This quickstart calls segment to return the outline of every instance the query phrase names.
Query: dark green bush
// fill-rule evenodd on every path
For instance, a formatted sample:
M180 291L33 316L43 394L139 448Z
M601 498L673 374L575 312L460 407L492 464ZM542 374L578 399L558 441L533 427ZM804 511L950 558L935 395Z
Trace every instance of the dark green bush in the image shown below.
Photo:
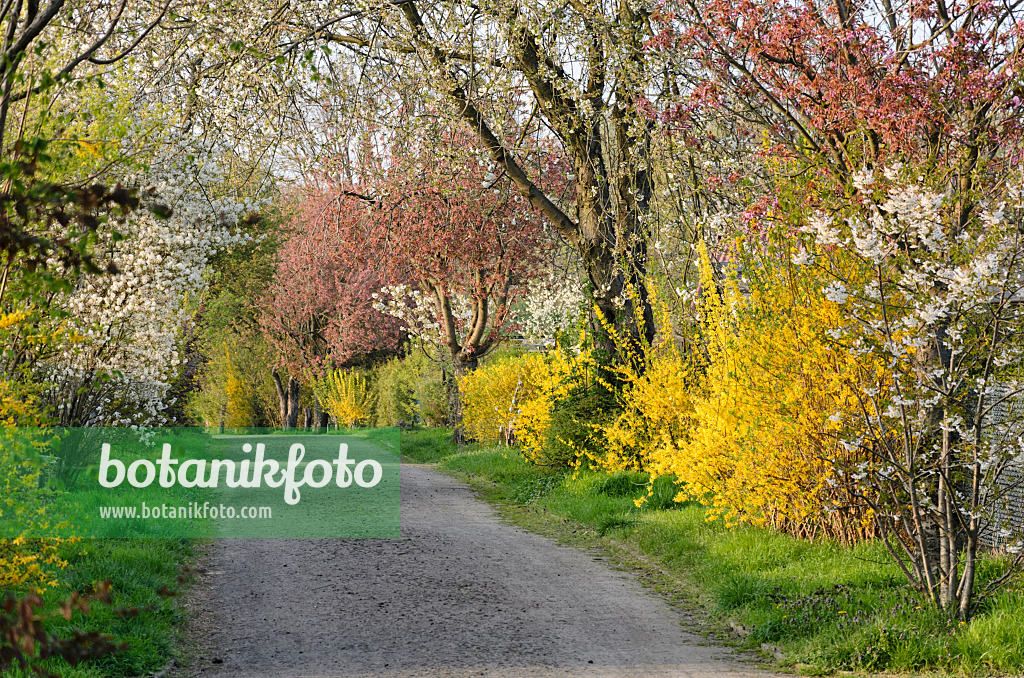
M600 433L594 430L595 426L610 423L618 412L619 407L615 395L597 383L579 387L567 397L559 400L552 406L551 421L546 433L545 452L545 464L555 467L589 466L590 458L601 458L607 453Z

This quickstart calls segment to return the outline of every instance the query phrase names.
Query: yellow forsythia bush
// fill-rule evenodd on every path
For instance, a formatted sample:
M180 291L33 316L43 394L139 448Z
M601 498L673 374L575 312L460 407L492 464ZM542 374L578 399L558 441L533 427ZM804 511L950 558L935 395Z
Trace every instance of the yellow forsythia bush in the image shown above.
M575 351L571 349L557 348L548 352L528 354L483 366L460 379L459 385L462 396L464 425L471 436L482 442L493 443L513 440L519 444L525 458L534 463L546 465L564 465L565 460L549 460L548 439L553 407L576 389L588 386L592 381L594 364L590 350Z
M47 539L2 538L0 542L0 590L27 589L38 591L55 586L58 582L57 573L69 565L62 555L61 545L72 540L51 538Z
M240 379L236 369L232 362L230 351L225 342L224 346L225 356L225 394L227 398L225 424L229 427L249 427L254 425L256 416L255 409L251 394L251 390L244 381Z
M851 384L858 379L884 379L884 366L859 357L828 340L823 329L841 324L839 307L821 296L818 280L794 280L785 271L768 269L747 294L741 293L736 279L727 279L721 294L705 294L703 305L708 362L700 385L691 388L691 423L688 434L664 438L649 457L649 470L654 474L675 474L683 488L678 499L696 499L710 505L709 519L721 517L731 524L741 521L771 526L805 536L825 535L852 540L867 523L865 515L852 515L839 509L847 504L836 468L828 461L848 454L837 443L835 414L861 407ZM715 289L706 252L702 264L703 289Z
M619 383L617 389L606 383L609 389L617 390L620 412L612 422L596 427L602 438L603 458L591 459L597 467L610 471L627 470L648 470L652 456L659 449L686 435L691 427L693 375L691 367L672 339L672 321L667 306L659 302L656 287L651 286L651 303L656 314L655 323L661 331L654 345L645 347L644 355L639 358L629 353L629 344L610 327L604 328L613 338L619 350L632 358L612 368Z
M43 427L51 422L40 402L39 395L44 386L31 380L0 379L0 517L11 534L44 532L49 524L61 517L47 514L47 491L41 487L41 460L33 450L34 442L21 435L7 437L3 434L14 427ZM68 565L61 557L63 539L0 538L0 591L12 589L34 589L38 591L56 584L56 573ZM11 343L15 334L30 348L77 341L77 336L59 332L48 332L35 323L31 314L25 310L0 315L0 342ZM46 447L48 439L45 435L35 442L40 447Z
M371 416L375 402L375 398L368 387L366 378L356 373L339 369L328 372L325 377L314 382L314 389L323 407L339 425L353 427L367 424Z
M523 455L528 461L540 465L554 466L577 465L582 451L573 440L561 440L560 436L551 435L554 407L574 393L592 387L595 377L595 363L591 349L583 349L578 352L572 349L559 347L538 356L532 378L536 388L534 396L522 403L517 421L516 438L521 446ZM562 445L552 446L553 437L557 437ZM574 448L576 452L566 452L565 448ZM557 451L553 447L564 448Z
M593 459L596 466L610 471L625 470L649 470L651 457L665 445L687 435L692 424L691 369L676 349L670 348L648 358L646 368L642 374L630 368L622 368L623 390L619 398L622 410L613 422L599 427L606 451L604 458Z
M510 440L510 432L518 431L520 423L520 410L523 404L535 398L539 389L538 381L545 368L543 356L539 354L527 354L484 365L460 378L459 383L463 409L463 424L468 435L479 442L493 444Z
M43 532L59 518L47 513L47 491L40 487L41 466L33 457L24 438L0 439L0 518L9 530L13 525L29 532ZM0 590L32 588L38 591L56 584L56 572L68 565L61 555L61 547L68 539L20 538L0 538ZM13 534L25 533L17 529Z

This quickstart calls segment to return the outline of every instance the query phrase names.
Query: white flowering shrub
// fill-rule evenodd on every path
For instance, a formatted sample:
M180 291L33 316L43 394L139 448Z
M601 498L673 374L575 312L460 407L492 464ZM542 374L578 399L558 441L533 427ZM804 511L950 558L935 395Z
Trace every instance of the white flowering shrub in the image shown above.
M127 183L142 188L144 207L102 234L99 248L117 268L117 273L80 276L72 291L57 302L67 312L66 329L79 337L42 368L43 378L52 384L48 396L63 424L117 426L162 424L169 386L179 364L178 343L190 317L185 303L203 289L209 260L219 250L242 242L245 237L236 227L241 218L258 207L253 201L239 201L219 193L225 180L224 169L214 160L212 152L198 153L194 148L186 153L183 145L170 147L154 159L145 175L130 178ZM171 211L168 219L156 216L166 207Z
M585 314L587 298L583 286L578 279L552 274L532 284L518 304L509 323L509 331L518 334L528 343L552 346L560 335L570 332L579 326L581 317ZM407 284L386 286L373 295L375 309L400 320L408 330L412 337L433 346L443 345L444 337L437 313L437 302L427 293ZM460 294L452 294L451 304L457 327L464 333L472 321L472 301Z
M847 412L834 414L845 450L854 453L854 465L837 459L852 480L857 501L867 504L907 576L944 608L964 618L972 611L977 556L983 540L997 538L1012 552L1019 552L1023 526L1000 522L1001 508L1012 496L1013 485L1004 482L1009 469L1024 455L1024 414L1019 407L1024 359L1021 323L1024 318L1024 212L1020 178L996 201L977 205L969 212L927 188L897 165L878 177L866 171L855 178L859 196L837 213L814 215L803 228L805 237L792 248L791 261L799 267L820 267L831 280L821 288L822 296L839 307L844 324L826 329L836 344L886 366L884 373L847 375L855 383L858 401Z
M570 333L580 325L580 319L586 312L587 299L584 288L578 276L569 276L553 274L531 285L521 302L516 317L516 323L523 338L528 343L553 346L559 337Z

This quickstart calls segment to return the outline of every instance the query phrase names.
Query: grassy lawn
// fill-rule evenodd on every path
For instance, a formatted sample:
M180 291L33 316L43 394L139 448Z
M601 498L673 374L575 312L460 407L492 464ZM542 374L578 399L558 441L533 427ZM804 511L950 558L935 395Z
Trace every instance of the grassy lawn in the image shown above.
M705 629L733 628L742 647L767 650L782 657L780 664L806 674L821 674L835 671L1018 675L1024 674L1024 592L1021 581L989 602L967 624L954 623L919 600L880 544L864 544L852 549L829 543L811 543L757 528L726 529L720 521L706 522L704 508L696 503L674 504L674 488L669 478L660 479L650 500L639 509L633 500L647 493L645 474L582 471L574 476L527 464L514 449L469 447L456 451L443 430L406 431L402 441L402 454L417 462L437 462L441 469L476 485L485 497L501 506L511 519L527 527L582 544L601 546L624 562L655 574L649 581L685 606L706 611ZM1000 569L999 561L986 562L983 577L993 577Z
M69 637L75 629L101 632L129 645L125 651L72 667L62 660L50 660L43 665L47 671L67 678L112 678L147 675L165 667L174 655L177 634L186 620L174 598L161 595L157 592L165 586L172 591L177 590L184 566L192 562L196 555L194 541L186 539L93 539L66 546L69 567L60 574L61 584L43 593L47 611L74 592L88 591L97 581L111 580L112 605L92 604L89 616L76 612L69 622L59 617L50 621L46 628L60 637ZM38 674L13 671L4 678L27 678ZM137 613L123 614L136 609Z

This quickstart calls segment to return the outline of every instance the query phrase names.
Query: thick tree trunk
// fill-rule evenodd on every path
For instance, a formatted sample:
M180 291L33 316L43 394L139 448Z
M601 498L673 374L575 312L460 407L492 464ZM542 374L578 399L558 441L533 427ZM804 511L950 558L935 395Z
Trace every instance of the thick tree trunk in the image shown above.
M328 413L323 410L318 398L314 393L313 408L313 413L314 425L319 432L327 429L329 417Z
M512 29L514 47L509 56L509 65L524 75L548 120L564 139L576 173L576 219L569 216L531 180L513 154L491 128L484 115L461 85L451 85L443 89L458 115L475 132L493 161L501 167L520 192L579 252L593 289L593 298L599 310L598 342L607 363L624 362L623 350L634 355L624 358L642 369L643 352L654 338L653 314L645 285L648 234L643 219L649 212L653 181L648 171L649 138L634 139L636 117L631 109L647 86L608 72L610 61L605 58L603 41L597 38L589 66L592 70L585 104L592 110L589 120L580 125L581 101L567 97L559 79L558 68L543 51L540 41L525 24ZM435 66L448 75L453 69L449 53L434 43L414 0L400 4L415 41L427 50ZM634 55L638 73L643 72L641 32L637 30ZM620 348L604 329L604 325L623 333L628 346ZM616 104L605 100L605 84L617 80ZM639 25L639 16L624 6L618 20ZM462 78L451 76L450 83Z
M296 428L298 424L299 402L299 382L293 377L289 376L287 388L283 385L279 372L274 368L272 374L279 401L279 412L282 428L287 429Z
M593 316L593 330L596 343L603 354L597 357L604 363L632 363L641 372L643 368L643 359L654 338L655 332L653 313L645 280L646 276L647 249L645 236L635 235L632 247L617 260L613 253L614 243L599 237L580 246L580 254L591 285L593 297L598 312ZM589 219L581 219L585 232L599 233L627 228L627 226L600 222L609 220L591 210ZM617 345L608 329L613 329L624 345ZM611 384L618 380L611 371L605 378L612 378Z

